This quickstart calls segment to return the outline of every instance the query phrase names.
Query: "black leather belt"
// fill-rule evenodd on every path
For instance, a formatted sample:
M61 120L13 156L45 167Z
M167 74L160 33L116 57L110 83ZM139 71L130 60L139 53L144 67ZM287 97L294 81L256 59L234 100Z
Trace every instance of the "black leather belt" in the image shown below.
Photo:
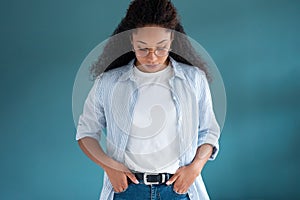
M142 182L146 185L152 185L161 184L167 182L173 175L174 174L164 173L134 173L138 181L144 181Z

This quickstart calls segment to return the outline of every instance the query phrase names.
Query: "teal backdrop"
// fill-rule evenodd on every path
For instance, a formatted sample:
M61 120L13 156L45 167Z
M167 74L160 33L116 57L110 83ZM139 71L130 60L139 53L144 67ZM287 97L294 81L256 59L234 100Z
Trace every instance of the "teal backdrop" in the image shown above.
M103 171L85 156L75 141L75 128L72 115L72 90L76 74L83 60L92 49L110 35L125 13L130 0L90 1L66 0L62 1L52 0L1 1L0 9L0 50L1 75L0 80L1 97L0 102L1 116L0 165L0 200L51 200L56 199L89 200L98 199L102 183ZM203 176L212 200L255 200L300 199L300 154L299 148L300 137L299 133L300 95L300 36L300 0L228 0L224 1L174 0L187 34L200 43L212 57L217 65L224 81L227 97L227 114L225 124L220 141L221 150L216 160L207 164L203 171Z

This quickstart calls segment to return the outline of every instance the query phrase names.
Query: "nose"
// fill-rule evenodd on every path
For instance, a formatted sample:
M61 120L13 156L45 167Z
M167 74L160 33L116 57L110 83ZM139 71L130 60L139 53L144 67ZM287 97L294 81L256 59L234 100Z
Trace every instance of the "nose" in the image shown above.
M148 56L147 54L147 59L152 61L157 59L157 57L155 53L154 54L155 50L150 50Z

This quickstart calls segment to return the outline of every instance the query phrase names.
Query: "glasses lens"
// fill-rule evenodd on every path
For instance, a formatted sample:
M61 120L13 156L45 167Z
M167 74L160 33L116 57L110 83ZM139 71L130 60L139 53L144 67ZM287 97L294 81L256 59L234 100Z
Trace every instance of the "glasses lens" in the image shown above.
M169 51L169 50L165 48L160 48L162 49L157 49L155 52L156 55L159 56L164 56L168 55Z
M136 56L144 57L148 55L149 51L148 49L137 49L136 51L135 49Z

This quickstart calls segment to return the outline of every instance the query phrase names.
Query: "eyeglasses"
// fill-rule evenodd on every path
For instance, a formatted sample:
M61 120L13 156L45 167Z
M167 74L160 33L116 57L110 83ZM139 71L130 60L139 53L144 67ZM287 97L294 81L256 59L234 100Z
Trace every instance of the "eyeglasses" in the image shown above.
M149 55L150 51L148 48L140 48L138 49L132 49L133 52L135 52L136 56L141 57L147 57L145 56ZM167 56L172 49L164 48L158 48L153 51L156 56L162 57Z

